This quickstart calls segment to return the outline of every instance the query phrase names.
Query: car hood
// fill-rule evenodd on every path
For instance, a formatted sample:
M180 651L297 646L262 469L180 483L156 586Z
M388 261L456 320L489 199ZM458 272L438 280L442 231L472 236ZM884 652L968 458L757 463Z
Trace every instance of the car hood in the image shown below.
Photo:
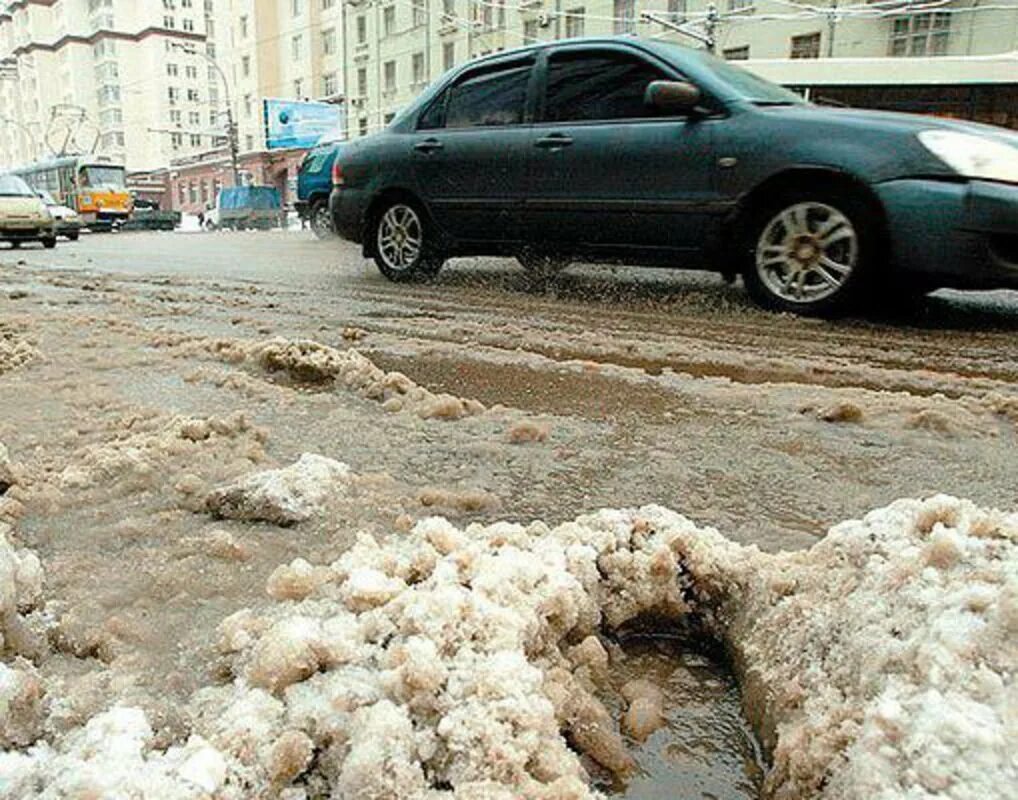
M994 139L1018 147L1018 133L1007 129L991 125L919 114L850 108L834 108L817 105L777 106L763 109L786 118L795 118L804 122L821 122L872 131L877 130L913 135L925 130L935 129L950 130Z
M45 215L46 211L45 207L41 200L33 197L19 196L14 197L10 196L0 196L0 214L25 215Z
M57 219L66 219L75 217L78 214L70 208L62 205L55 205L47 207L52 216Z

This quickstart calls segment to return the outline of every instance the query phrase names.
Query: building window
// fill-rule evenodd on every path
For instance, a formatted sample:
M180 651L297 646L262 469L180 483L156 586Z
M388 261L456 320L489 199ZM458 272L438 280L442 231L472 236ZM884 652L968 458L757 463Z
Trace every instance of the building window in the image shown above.
M357 17L356 25L357 35L357 44L365 44L367 41L367 21L366 16L361 15Z
M170 110L170 119L172 124L180 125L182 121L182 112L179 110Z
M391 112L384 115L384 124L389 125L393 121L395 117L395 113Z
M750 49L748 45L742 46L725 49L722 54L726 60L735 61L748 60L749 58Z
M304 87L302 79L298 78L299 79L294 80L294 94L295 98L300 99L304 94Z
M585 7L578 7L566 11L566 38L575 38L584 36L584 23Z
M251 65L251 56L246 55L241 58L242 74L244 77L248 77L250 75Z
M195 89L187 89L187 97L188 101L194 102L198 102L200 99L199 92Z
M253 135L248 134L245 138L246 150L249 152L255 150L254 143L254 139Z
M301 15L303 10L303 0L292 0L291 4L292 10L292 16L297 17Z
M357 82L358 96L363 98L367 95L368 89L368 85L367 68L359 68L357 72Z
M197 79L197 73L198 75L197 67L193 66L185 66L185 74L187 79L193 80Z
M412 78L414 86L421 86L426 82L425 73L425 61L423 52L412 54Z
M326 30L322 34L322 51L324 55L333 55L336 51L336 28L331 28Z
M174 150L178 149L182 146L183 142L183 138L182 134L178 133L172 133L171 136L171 144Z
M239 34L241 39L246 39L248 35L248 18L245 14L239 17Z
M384 81L384 91L387 93L392 93L396 91L396 61L394 60L386 61L383 67Z
M614 32L618 34L621 33L632 33L635 29L636 21L635 0L613 0Z
M538 32L538 21L535 19L524 20L522 37L525 45L539 41Z
M755 5L755 0L728 0L728 11L738 11L751 8Z
M245 116L248 118L252 117L253 113L253 97L251 93L244 95L244 104Z
M951 13L936 13L894 18L889 46L889 55L894 56L939 56L947 54L950 36Z
M687 0L668 0L667 11L670 19L674 22L682 22L686 20L687 8L688 3Z
M201 126L201 116L200 112L189 112L189 124L193 126Z
M324 75L322 81L322 92L324 97L331 97L337 93L338 89L338 80L336 72L331 72Z
M335 3L335 0L321 0L321 6L322 10L328 10L334 7Z
M178 195L179 205L183 205L186 201L186 189L184 183L178 183Z
M791 45L790 58L795 59L816 59L820 57L821 35L819 32L791 37Z
M196 148L201 146L201 139L200 135L192 134L190 137L191 146Z
M195 181L190 181L188 185L188 190L189 202L193 204L197 202L197 187Z
M451 70L455 64L455 42L451 41L443 44L443 69L446 71Z
M443 12L446 16L451 18L456 16L456 0L443 0Z
M170 106L171 105L175 105L179 97L179 89L176 87L168 87L167 93Z
M291 42L291 52L293 60L299 60L301 57L303 46L303 34L298 34L293 36Z
M419 27L424 25L426 21L426 10L423 4L424 0L416 0L413 4L413 27Z
M368 133L368 121L366 117L361 117L359 120L359 136L366 136Z
M383 32L385 36L393 35L396 31L396 10L394 6L390 5L383 10Z
M194 32L194 23L192 19L186 18L182 22L182 27L184 31Z
M167 71L167 75L174 77L178 76L179 72L177 64L171 63L166 64Z

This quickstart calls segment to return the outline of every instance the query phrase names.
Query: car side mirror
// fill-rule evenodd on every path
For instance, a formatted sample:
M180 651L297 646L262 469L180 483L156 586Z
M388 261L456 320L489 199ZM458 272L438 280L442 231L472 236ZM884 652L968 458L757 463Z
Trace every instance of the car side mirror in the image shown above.
M702 99L702 94L699 88L689 82L658 80L650 83L645 92L644 101L647 106L666 113L690 113L695 109Z

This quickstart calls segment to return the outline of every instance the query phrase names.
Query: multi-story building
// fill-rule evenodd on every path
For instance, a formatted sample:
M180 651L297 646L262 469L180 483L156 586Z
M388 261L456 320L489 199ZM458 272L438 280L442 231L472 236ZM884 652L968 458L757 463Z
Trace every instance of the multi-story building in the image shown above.
M903 59L950 57L960 62L967 58L1018 51L1018 2L986 3L979 0L948 0L937 7L914 0L701 0L345 0L345 15L349 135L355 137L379 129L423 88L445 70L472 57L533 42L575 37L615 34L653 36L697 46L696 40L671 29L681 23L700 33L712 33L717 53L731 60L750 60L752 68L768 72L762 62L815 59L843 59L847 71L858 69L857 59ZM894 68L884 65L884 83L894 84ZM951 68L936 70L940 80L950 81ZM1007 119L1018 125L1017 111ZM808 67L797 71L808 79Z
M220 114L222 91L219 78L201 54L216 54L216 34L228 0L18 0L0 4L0 166L26 163L66 149L101 154L126 165L130 171L161 167L177 156L206 149L222 139L226 131Z

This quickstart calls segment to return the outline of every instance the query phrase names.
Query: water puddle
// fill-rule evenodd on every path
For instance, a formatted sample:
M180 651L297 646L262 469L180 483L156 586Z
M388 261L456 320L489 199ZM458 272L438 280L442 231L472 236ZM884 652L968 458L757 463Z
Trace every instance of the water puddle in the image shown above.
M736 680L726 664L723 652L713 643L682 632L665 635L636 628L617 635L624 657L612 662L611 686L614 697L604 698L611 714L618 720L626 710L621 688L635 678L650 682L663 692L666 724L641 743L630 738L626 740L640 768L625 784L606 774L594 772L595 786L611 796L633 800L757 800L763 778L763 760L757 740L741 712L741 698Z

